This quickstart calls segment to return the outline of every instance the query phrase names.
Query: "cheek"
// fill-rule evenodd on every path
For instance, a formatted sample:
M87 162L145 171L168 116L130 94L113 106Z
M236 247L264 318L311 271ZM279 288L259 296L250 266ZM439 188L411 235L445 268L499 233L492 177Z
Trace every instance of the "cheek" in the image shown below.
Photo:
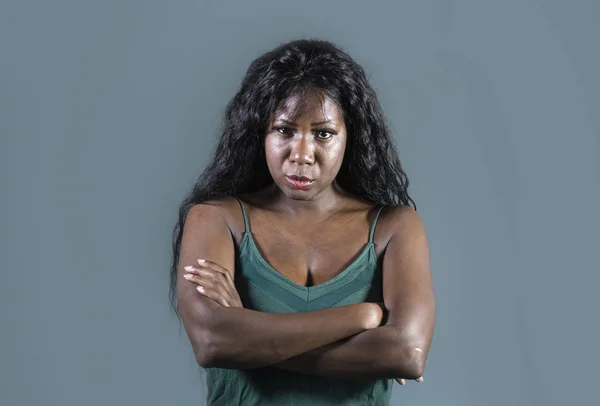
M285 154L284 146L279 144L276 142L267 138L264 145L264 152L266 161L269 166L273 165L277 165L281 163Z
M329 157L329 162L330 162L337 167L340 166L344 158L346 142L341 142L330 149L328 159Z

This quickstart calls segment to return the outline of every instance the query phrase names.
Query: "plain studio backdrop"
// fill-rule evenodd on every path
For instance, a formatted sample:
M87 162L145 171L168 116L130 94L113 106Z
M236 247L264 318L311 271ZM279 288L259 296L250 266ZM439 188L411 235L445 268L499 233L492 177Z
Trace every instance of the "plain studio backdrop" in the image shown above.
M0 405L203 405L206 392L204 374L195 362L187 336L170 311L167 292L172 230L180 200L209 160L223 108L236 91L251 60L283 42L304 37L332 40L364 66L390 121L411 186L410 191L427 228L437 300L437 324L424 382L393 387L392 405L500 406L511 405L594 405L598 400L599 331L600 211L600 51L600 1L457 1L215 1L185 0L27 1L5 0L0 3Z

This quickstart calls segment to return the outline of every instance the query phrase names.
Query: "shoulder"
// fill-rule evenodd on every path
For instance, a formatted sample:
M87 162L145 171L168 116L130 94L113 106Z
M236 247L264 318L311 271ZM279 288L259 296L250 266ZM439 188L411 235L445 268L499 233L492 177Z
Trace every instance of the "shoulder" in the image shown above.
M193 205L189 210L186 217L186 221L196 221L201 219L210 220L213 222L224 222L228 225L230 225L235 214L240 210L240 206L238 200L231 196L224 196L204 201Z
M410 206L402 205L395 205L393 206L385 206L381 212L380 219L385 225L386 233L390 239L388 240L402 238L412 238L421 236L425 237L425 230L424 223L419 213Z
M211 215L219 215L224 217L231 211L231 207L233 204L233 202L238 202L231 196L222 196L224 197L215 198L198 203L194 204L189 210L187 216L194 216L192 217Z
M403 225L415 225L419 223L422 224L423 222L419 213L411 207L406 205L395 205L393 206L385 206L382 211L383 216L385 212L385 216L396 226Z
M232 196L225 196L217 198L211 199L195 205L189 210L187 218L197 220L201 219L212 224L218 223L222 225L226 225L235 240L239 242L245 230L245 225L242 211L239 200ZM245 197L239 197L248 213L252 206Z

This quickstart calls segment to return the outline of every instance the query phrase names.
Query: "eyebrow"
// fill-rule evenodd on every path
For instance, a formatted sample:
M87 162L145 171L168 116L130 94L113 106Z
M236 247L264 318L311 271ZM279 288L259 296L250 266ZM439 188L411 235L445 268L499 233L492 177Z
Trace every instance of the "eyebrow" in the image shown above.
M310 125L317 125L330 124L335 125L335 121L327 120L323 121L310 123L312 124ZM289 121L285 119L277 119L274 121L279 121L284 122L291 125L296 126L296 123Z

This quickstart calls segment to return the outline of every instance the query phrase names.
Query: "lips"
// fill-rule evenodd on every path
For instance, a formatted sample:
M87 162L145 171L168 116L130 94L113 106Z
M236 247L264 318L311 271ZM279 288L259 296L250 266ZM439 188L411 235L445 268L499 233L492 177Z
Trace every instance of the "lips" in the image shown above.
M300 176L296 176L292 175L294 176L286 176L286 178L291 187L298 190L302 190L306 189L310 187L314 181L315 180L305 177Z
M307 178L309 177L300 176L290 175L292 176L287 176L289 179L297 181L305 181L310 182L314 179Z

